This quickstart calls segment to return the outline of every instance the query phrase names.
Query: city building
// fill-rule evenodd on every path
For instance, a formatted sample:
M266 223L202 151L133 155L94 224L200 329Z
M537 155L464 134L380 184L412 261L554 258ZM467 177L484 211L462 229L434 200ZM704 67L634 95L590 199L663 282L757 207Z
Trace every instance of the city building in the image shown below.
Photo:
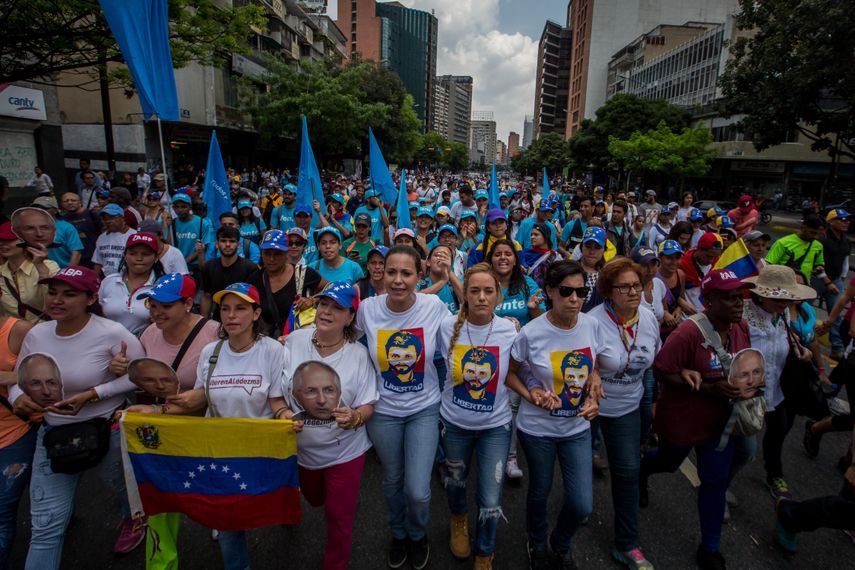
M531 143L533 139L534 127L534 120L532 115L526 115L524 121L523 130L522 149L527 148Z
M442 134L451 142L457 142L469 146L469 138L473 85L473 79L469 76L444 75L437 77L435 82L434 117L431 129Z
M739 0L570 0L568 7L568 25L572 31L572 46L569 90L565 134L566 139L576 132L582 120L595 117L595 111L606 101L608 82L608 64L616 53L638 37L660 25L680 25L686 22L702 22L723 23L727 16L739 12Z
M518 133L511 131L509 134L507 146L507 151L509 158L518 155L520 151L520 137Z
M496 164L506 164L508 161L507 145L501 140L497 138L496 145L496 151L495 160Z
M432 115L434 104L434 84L436 69L438 20L432 13L408 8L397 2L378 3L374 0L338 0L338 18L336 22L341 31L350 38L347 48L349 56L354 59L370 60L380 63L396 73L401 79L408 92L413 96L415 109L426 131L433 123Z
M470 163L476 166L486 166L490 164L496 156L497 137L496 136L496 123L493 118L493 111L475 111L471 120L470 135Z
M534 135L535 140L545 133L557 132L564 136L569 84L571 40L572 36L571 29L551 21L546 21L538 46L538 52L534 114Z

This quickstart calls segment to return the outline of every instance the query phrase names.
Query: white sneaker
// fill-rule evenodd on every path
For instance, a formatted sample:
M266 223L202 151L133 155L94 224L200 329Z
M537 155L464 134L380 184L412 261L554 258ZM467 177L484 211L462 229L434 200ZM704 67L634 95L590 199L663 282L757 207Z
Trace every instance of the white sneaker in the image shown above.
M506 474L509 479L520 479L523 477L523 473L518 464L516 455L512 455L508 457L506 467Z
M215 542L218 542L219 538L219 531L215 529L211 529L211 540Z

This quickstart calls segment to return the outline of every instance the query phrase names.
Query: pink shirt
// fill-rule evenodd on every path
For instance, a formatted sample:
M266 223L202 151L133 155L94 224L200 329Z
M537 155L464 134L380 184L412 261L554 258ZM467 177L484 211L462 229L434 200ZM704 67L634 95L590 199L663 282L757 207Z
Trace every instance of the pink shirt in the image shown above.
M747 222L746 226L740 229L735 228L740 239L747 233L755 228L758 222L759 216L757 209L752 208L747 214L743 213L741 208L737 207L729 211L728 214L735 226L740 226L742 224Z
M177 375L182 391L192 389L196 381L196 371L200 353L206 345L218 340L219 323L210 319L199 332L184 355L178 367ZM174 345L166 342L162 332L153 324L148 326L141 336L140 341L148 357L157 359L171 365L180 348L180 344Z

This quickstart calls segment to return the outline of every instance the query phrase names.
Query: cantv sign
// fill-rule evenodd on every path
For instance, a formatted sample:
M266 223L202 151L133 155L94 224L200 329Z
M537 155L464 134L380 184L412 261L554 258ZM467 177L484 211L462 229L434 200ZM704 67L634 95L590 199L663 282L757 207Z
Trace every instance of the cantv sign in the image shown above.
M26 88L15 85L8 84L0 85L0 115L35 120L46 120L46 113L43 92L39 90Z

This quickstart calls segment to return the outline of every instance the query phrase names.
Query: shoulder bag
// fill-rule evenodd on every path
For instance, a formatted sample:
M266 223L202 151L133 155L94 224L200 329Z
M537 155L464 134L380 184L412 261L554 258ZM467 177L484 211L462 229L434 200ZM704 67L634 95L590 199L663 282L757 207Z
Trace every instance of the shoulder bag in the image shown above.
M109 451L112 420L105 418L94 418L89 420L61 426L46 426L43 442L51 463L51 469L54 473L75 474L97 466Z

